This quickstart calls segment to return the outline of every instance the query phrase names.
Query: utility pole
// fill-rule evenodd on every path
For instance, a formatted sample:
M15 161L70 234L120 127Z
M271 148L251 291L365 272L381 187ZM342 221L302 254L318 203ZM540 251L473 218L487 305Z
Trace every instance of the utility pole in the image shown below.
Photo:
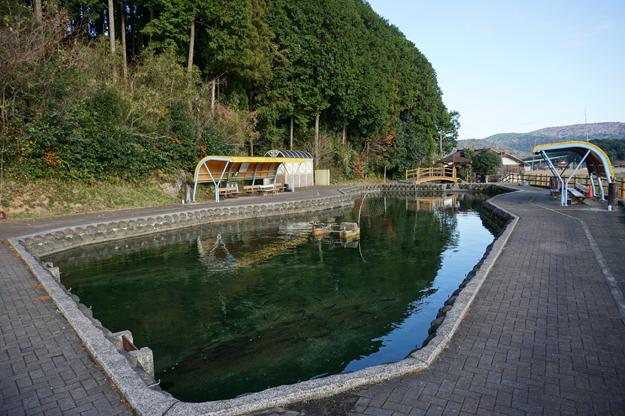
M115 55L116 51L115 42L115 19L114 0L108 0L108 26L110 42L111 50L111 54L114 60ZM117 80L117 68L113 63L112 72L113 78L115 83Z
M442 131L440 131L439 134L439 159L442 159L443 157L442 137Z
M532 160L531 171L534 171L534 165L535 155L532 155ZM534 148L536 147L536 141L537 139L535 135L535 139Z

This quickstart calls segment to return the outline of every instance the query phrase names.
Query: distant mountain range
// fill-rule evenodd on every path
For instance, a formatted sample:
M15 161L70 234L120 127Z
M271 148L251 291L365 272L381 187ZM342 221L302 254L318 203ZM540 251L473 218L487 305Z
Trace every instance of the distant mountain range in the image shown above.
M603 123L594 123L545 128L527 133L502 133L493 135L483 139L468 139L458 141L458 148L480 148L491 147L500 152L505 151L520 158L531 156L533 148L540 144L555 143L567 141L583 141L595 139L625 139L625 123L619 122L605 122Z

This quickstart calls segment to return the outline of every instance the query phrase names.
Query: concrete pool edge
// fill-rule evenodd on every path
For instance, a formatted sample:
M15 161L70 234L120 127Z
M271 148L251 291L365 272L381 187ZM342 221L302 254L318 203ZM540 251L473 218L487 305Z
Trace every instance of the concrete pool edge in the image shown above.
M43 267L37 257L20 243L37 235L35 234L8 239L24 260L83 342L86 347L137 413L141 415L199 415L203 414L232 415L247 413L295 402L328 396L425 368L432 363L448 343L493 264L504 246L517 220L513 215L495 206L496 214L508 217L508 223L480 262L475 275L461 292L430 343L402 361L369 368L352 373L336 375L295 384L277 387L231 400L200 403L185 403L177 400L167 393L150 389L125 358L104 335L103 331L97 326L98 321L86 316L70 296L68 291L52 277L50 271ZM415 185L403 184L386 185L374 185L348 188L343 196L316 199L314 204L309 201L297 201L289 203L254 204L259 207L290 205L299 212L309 212L326 209L355 202L347 194L365 192L369 190L412 191ZM231 207L227 216L220 213L206 221L222 222L265 215L280 215L285 211L268 212L260 208L251 210L246 207ZM145 232L150 233L199 224L200 216L192 216L189 223L186 215L182 222L179 215L175 225L170 220L168 226L156 227ZM49 251L40 254L62 251L82 244L69 246L50 241L52 237L68 230L60 228L46 233ZM137 234L117 233L113 230L99 230L102 238L84 244L124 238ZM483 185L478 187L466 187L471 190L502 188L508 191L517 189L498 185ZM440 186L423 188L419 186L417 190L463 190ZM106 227L108 223L93 225L94 229ZM201 210L180 210L184 214ZM493 197L484 204L492 204ZM233 210L237 215L230 215ZM106 231L110 238L106 238Z

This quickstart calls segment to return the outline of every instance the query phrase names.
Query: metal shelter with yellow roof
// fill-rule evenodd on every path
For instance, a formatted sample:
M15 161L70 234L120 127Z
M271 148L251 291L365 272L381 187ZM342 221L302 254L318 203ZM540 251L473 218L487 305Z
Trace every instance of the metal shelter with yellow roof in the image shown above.
M258 180L265 179L269 179L275 182L279 167L284 164L287 174L292 178L296 175L300 167L306 160L302 158L268 157L246 157L224 156L207 156L200 160L196 167L194 177L194 184L193 199L194 203L198 183L206 182L213 183L216 189L215 196L217 202L219 202L219 193L217 190L220 186L221 182L229 183L235 181L251 180L253 184ZM291 191L295 190L293 185Z
M587 142L576 141L539 145L533 149L533 153L542 156L552 172L558 179L562 187L561 198L561 206L567 206L567 191L569 183L581 165L585 162L592 187L593 195L596 195L593 173L598 181L602 201L605 199L604 190L602 184L602 178L606 179L608 185L614 181L614 176L609 158L601 148ZM574 155L569 160L568 165L561 171L564 172L577 155L582 158L573 172L568 178L565 183L550 159L548 154L556 152L566 152L570 152Z

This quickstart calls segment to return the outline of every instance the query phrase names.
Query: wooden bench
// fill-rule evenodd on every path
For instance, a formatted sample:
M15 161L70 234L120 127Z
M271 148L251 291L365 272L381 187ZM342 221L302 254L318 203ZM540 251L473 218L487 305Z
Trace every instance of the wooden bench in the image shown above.
M589 187L580 183L576 183L574 189L570 189L568 190L570 194L576 198L579 202L583 203L586 198L588 198L589 191Z
M588 186L586 186L580 183L575 183L575 189L580 192L587 196L589 191L589 190Z
M572 195L575 199L581 203L585 202L584 201L587 197L583 194L577 190L573 188L568 188L568 193Z
M244 186L244 192L251 195L255 193L255 192L259 192L261 185L247 185L249 186Z
M555 199L560 197L561 193L560 189L556 188L551 188L550 191L550 199Z
M220 196L222 195L226 197L231 196L235 198L238 196L239 192L238 193L238 189L235 185L234 187L230 187L218 188L218 191Z

